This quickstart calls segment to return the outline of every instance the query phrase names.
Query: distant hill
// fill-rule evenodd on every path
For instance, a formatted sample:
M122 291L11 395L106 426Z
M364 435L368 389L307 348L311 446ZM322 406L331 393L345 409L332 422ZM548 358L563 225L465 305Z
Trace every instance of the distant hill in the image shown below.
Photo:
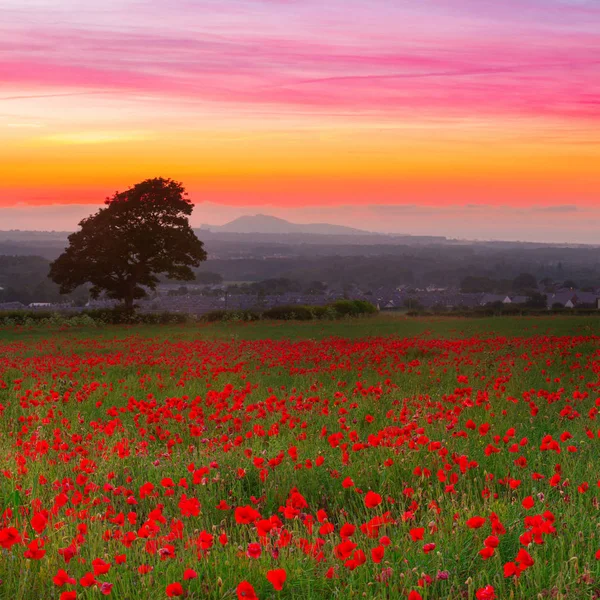
M217 226L203 225L201 229L207 229L213 232L224 233L235 233L246 234L251 233L274 234L305 234L328 235L360 235L371 234L369 232L349 227L325 223L296 224L283 219L267 215L260 215L242 216L222 226Z

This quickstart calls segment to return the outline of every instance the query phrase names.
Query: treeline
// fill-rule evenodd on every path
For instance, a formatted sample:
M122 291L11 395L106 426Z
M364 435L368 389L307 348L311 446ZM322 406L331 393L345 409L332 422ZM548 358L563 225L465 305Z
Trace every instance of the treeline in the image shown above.
M185 313L159 312L145 313L127 311L121 308L85 310L77 313L45 311L0 311L0 327L20 326L26 327L37 326L93 326L131 324L179 324L193 322L221 322L272 320L307 320L348 318L374 314L378 312L376 307L368 302L357 300L339 300L324 306L299 305L295 306L279 306L264 311L246 310L216 310L199 316Z
M212 311L203 315L201 319L208 322L225 321L287 320L295 320L304 321L324 319L333 320L348 317L355 317L374 314L378 312L377 308L371 303L360 300L339 300L332 303L320 306L308 305L300 305L278 306L262 311L254 310L220 310Z
M459 288L466 292L506 293L529 287L525 281L516 287L515 280L522 274L527 274L538 283L551 285L575 282L581 291L600 287L600 252L597 248L541 247L526 245L511 247L475 244L416 246L335 246L306 247L290 245L284 248L273 247L279 257L268 256L268 244L238 248L240 256L224 258L217 249L207 245L208 259L196 272L197 280L172 291L173 295L193 293L193 284L218 284L222 282L247 282L231 289L231 293L273 294L292 292L319 293L324 289L350 289L354 287L366 291L384 287L410 286L415 288L430 285ZM0 302L20 302L26 305L33 302L60 302L71 301L81 306L87 301L87 290L82 288L67 296L61 296L56 285L47 278L50 260L40 256L2 256L4 251L0 246Z
M25 305L36 302L47 302L54 303L72 301L77 305L83 306L88 297L87 289L82 288L67 296L60 294L59 287L48 278L49 263L47 259L37 256L6 256L0 255L0 303L19 302Z
M271 279L284 278L304 284L314 281L325 282L330 288L356 285L366 290L385 286L409 285L420 288L430 284L448 287L460 287L462 282L474 292L506 293L513 290L513 282L520 274L529 274L538 282L545 280L555 282L576 281L580 289L600 287L600 250L596 248L531 247L525 244L520 247L487 246L475 244L464 245L410 246L385 247L367 246L321 248L322 255L306 254L306 248L297 248L298 254L281 258L245 255L234 260L213 257L208 246L209 259L200 269L221 273L225 281L259 282Z
M485 307L444 309L444 308L426 310L422 309L410 310L405 312L406 316L413 317L436 317L440 316L455 317L491 317L514 316L541 316L558 315L581 316L596 316L600 317L600 309L591 307L583 308L568 308L556 306L550 309L521 305L489 306L483 306Z

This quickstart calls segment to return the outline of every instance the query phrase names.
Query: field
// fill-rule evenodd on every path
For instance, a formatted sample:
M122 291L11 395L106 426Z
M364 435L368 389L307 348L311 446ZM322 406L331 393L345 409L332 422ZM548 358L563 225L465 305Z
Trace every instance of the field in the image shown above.
M600 599L600 319L579 317L420 320L389 316L342 322L268 323L58 330L0 330L0 599L75 600L108 597L123 599L349 599Z

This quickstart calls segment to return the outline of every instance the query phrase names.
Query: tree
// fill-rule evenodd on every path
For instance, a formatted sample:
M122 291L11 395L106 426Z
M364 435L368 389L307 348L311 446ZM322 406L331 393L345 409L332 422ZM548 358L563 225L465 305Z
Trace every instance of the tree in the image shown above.
M223 282L223 278L220 274L212 272L202 271L196 272L196 281L201 284L207 284L205 285L216 284L220 284Z
M487 277L481 276L474 276L468 275L461 280L460 284L461 292L466 293L478 293L485 292L487 293L492 292L496 289L497 285L496 281Z
M535 292L530 295L525 305L530 308L543 309L547 308L547 299L545 295L538 292Z
M68 236L69 246L50 266L49 277L59 285L61 294L69 293L86 282L91 283L90 294L95 299L104 291L109 298L121 300L128 311L134 310L134 300L147 296L146 289L154 290L158 282L157 274L164 274L173 280L190 281L195 278L191 267L198 267L207 256L201 241L195 235L187 220L194 207L181 184L170 179L156 178L146 180L121 193L117 192L105 201L106 207L79 222L80 230Z
M520 291L533 290L537 288L537 281L535 277L531 274L527 273L522 273L513 279L512 286L514 291Z

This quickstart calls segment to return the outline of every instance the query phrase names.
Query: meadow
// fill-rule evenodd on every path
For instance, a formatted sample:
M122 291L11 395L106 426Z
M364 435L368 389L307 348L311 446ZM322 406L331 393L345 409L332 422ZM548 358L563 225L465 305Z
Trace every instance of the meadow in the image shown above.
M229 323L196 325L0 330L0 598L73 600L109 597L121 599L329 599L600 599L600 319L591 317L503 317L480 319L377 317L346 321Z

